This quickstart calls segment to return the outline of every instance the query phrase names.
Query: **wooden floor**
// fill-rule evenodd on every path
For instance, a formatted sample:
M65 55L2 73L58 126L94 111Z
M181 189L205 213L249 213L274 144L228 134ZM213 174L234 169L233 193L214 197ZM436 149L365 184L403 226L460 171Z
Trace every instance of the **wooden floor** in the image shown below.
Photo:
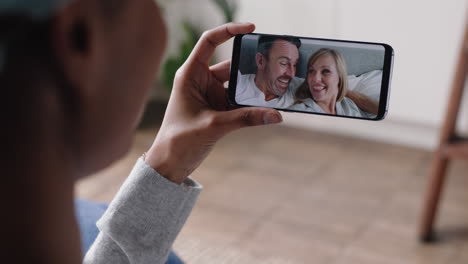
M430 153L416 149L300 130L279 126L251 128L236 132L221 140L204 164L192 176L204 185L204 191L174 246L179 255L189 263L319 263L342 264L419 263L429 264L436 263L467 264L468 258L468 163L459 161L452 163L437 224L439 241L429 245L420 244L417 240L417 224L427 179L427 169L431 157ZM147 150L157 132L157 128L147 128L138 132L134 145L129 155L109 169L79 182L76 189L77 196L100 201L110 201L127 175L137 157Z

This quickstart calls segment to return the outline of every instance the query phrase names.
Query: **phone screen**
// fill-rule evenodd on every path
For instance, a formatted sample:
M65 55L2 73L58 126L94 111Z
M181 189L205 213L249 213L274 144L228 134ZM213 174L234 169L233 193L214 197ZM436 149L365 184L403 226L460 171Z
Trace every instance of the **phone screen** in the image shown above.
M389 90L393 57L393 50L388 44L363 42L261 34L247 34L235 36L234 46L229 87L229 98L231 103L240 106L253 106L268 107L288 111L375 120L383 119L387 111Z

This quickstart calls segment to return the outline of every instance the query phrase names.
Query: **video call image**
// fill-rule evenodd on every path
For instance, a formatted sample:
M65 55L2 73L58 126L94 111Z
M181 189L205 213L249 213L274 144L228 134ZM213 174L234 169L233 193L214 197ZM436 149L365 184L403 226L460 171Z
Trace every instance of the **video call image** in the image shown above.
M380 45L329 41L280 36L261 35L244 35L241 43L240 56L235 98L237 104L252 106L261 106L307 112L366 118L373 118L377 116L380 96L385 52L385 48Z

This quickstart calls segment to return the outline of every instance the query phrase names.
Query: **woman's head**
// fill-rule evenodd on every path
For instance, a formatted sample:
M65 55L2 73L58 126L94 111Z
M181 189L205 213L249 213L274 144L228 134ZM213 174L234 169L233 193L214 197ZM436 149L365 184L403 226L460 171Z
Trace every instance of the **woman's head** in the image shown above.
M40 127L36 130L49 129L52 123L56 130L62 130L63 140L74 159L75 166L83 173L88 173L101 168L123 155L129 147L134 129L149 91L153 85L165 45L166 33L163 21L158 9L153 0L73 0L58 9L46 18L34 19L23 13L16 13L8 16L0 11L0 29L12 25L7 35L0 36L0 45L5 48L6 57L0 75L0 87L7 91L11 102L8 107L13 120L20 120L13 128L34 123L47 127ZM26 133L37 136L27 129L23 129ZM61 0L53 0L59 4L65 2ZM23 22L19 28L17 21Z
M347 71L345 61L342 55L336 50L326 48L322 48L313 54L309 59L307 65L307 74L305 80L296 93L296 99L301 101L307 98L312 98L315 102L329 103L334 101L339 102L345 97L348 87Z

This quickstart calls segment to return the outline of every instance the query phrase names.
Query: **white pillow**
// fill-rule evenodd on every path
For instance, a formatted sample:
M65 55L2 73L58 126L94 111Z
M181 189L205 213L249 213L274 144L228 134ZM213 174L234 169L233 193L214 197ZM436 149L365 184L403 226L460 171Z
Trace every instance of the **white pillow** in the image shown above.
M355 75L349 75L348 78L349 89L355 91L359 92L369 97L378 102L380 98L380 91L382 80L382 70L373 70L356 77Z

